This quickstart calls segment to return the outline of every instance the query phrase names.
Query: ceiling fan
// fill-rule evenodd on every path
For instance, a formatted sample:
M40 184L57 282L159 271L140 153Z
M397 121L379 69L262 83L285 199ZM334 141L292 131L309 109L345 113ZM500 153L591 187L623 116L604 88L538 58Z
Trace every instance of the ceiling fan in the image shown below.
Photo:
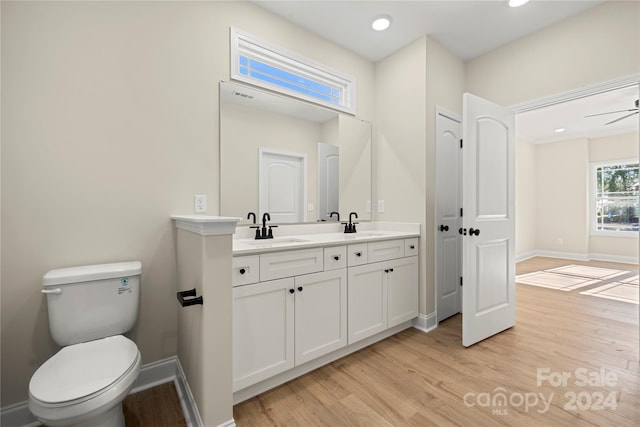
M630 112L630 113L606 123L605 124L605 125L609 125L617 122L634 115L639 114L639 101L637 98L635 101L635 108L625 110L621 110L608 112L589 115L585 116L586 117L591 117L609 114L618 113L623 113Z

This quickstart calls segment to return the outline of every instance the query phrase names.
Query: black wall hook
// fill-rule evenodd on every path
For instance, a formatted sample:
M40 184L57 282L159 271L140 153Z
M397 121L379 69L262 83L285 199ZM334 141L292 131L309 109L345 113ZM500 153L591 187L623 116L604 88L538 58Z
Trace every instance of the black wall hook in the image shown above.
M177 292L177 298L180 303L182 307L194 305L203 304L203 296L196 297L196 288L190 290L182 291ZM194 297L189 299L185 299L185 297Z

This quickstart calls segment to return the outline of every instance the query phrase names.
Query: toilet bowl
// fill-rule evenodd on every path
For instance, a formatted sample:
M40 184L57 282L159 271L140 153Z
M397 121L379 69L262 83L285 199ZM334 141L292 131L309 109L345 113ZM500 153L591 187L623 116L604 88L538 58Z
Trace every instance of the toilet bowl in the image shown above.
M47 426L102 427L124 425L121 403L131 389L140 371L141 361L140 354L135 344L124 336L120 335L65 347L45 362L34 374L29 385L29 408L36 417Z
M29 409L38 420L48 426L101 427L124 427L122 402L132 388L140 371L141 357L136 344L122 334L132 329L137 318L140 289L141 262L128 262L64 268L50 271L43 278L43 292L47 298L49 325L52 338L62 348L39 367L32 377L29 386Z

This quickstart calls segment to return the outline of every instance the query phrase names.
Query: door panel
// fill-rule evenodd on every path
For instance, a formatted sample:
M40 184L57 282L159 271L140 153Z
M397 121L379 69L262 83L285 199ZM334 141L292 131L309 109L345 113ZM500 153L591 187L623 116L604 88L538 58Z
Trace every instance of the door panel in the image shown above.
M304 154L297 156L292 154L272 152L260 150L260 213L269 212L272 222L300 222L304 221L305 162Z
M461 190L461 154L460 141L462 137L461 117L438 108L436 115L436 192L437 196L436 249L437 320L441 321L460 312L462 295L460 288L461 264L462 251L461 246L461 237L458 232L460 225L460 209L462 201Z
M328 215L332 212L339 212L339 146L322 143L318 143L318 215L319 219L328 221L332 220L337 221L337 217L332 218Z
M462 239L463 253L463 345L468 346L513 326L515 322L515 173L515 117L512 111L470 94L464 94L463 101L463 206L464 210L463 227L465 234Z

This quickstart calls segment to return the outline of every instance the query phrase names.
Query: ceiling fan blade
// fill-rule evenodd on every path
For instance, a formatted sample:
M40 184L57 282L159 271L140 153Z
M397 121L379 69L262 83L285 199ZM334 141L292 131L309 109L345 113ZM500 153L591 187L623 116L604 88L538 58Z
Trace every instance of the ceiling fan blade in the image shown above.
M626 115L614 120L607 123L604 124L607 125L615 123L624 119L632 116L639 113L640 112L636 111L630 114Z
M608 112L595 114L583 116L586 118L587 117L592 117L609 114L627 112L634 112L638 110L636 109L628 109L624 110L614 111Z

